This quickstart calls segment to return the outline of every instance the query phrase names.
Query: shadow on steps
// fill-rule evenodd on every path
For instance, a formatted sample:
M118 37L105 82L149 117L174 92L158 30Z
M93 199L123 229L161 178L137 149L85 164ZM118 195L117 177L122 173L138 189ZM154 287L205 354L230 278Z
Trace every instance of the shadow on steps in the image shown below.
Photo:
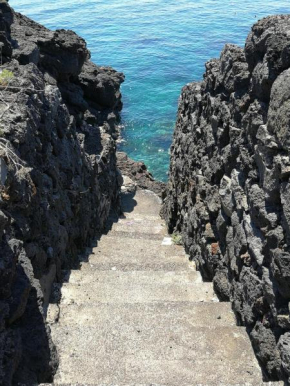
M134 198L136 192L132 192L128 193L125 193L121 193L121 213L117 213L114 209L112 209L107 221L105 227L102 232L96 235L95 239L92 240L90 246L86 248L84 252L80 254L78 259L72 267L71 269L63 271L62 279L60 283L54 283L53 288L51 293L50 302L50 309L54 309L53 315L48 315L48 318L54 320L49 320L49 322L57 322L59 317L59 310L58 305L61 300L61 289L63 283L68 283L70 280L71 271L80 269L82 264L89 261L89 256L93 253L93 249L97 247L100 240L103 236L108 234L111 231L114 224L121 218L123 219L127 217L123 213L132 213L138 202ZM51 307L53 305L55 307Z

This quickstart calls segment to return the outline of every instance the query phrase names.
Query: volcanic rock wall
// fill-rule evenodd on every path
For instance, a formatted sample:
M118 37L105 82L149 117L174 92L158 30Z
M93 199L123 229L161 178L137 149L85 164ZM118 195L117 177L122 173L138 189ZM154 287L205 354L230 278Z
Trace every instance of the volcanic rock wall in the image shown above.
M267 375L273 379L290 377L290 330L289 311L290 289L290 122L290 16L275 16L263 19L254 25L246 41L245 49L232 45L226 45L219 59L210 60L207 64L203 82L186 85L182 91L171 153L170 177L163 211L170 231L181 232L184 244L191 258L195 260L205 279L213 280L216 291L222 300L230 300L240 323L247 326L255 351Z
M7 385L19 382L30 384L41 382L50 382L58 362L56 351L50 337L50 332L44 321L45 310L53 281L60 279L61 269L72 265L81 249L89 243L90 239L102 230L111 208L118 210L121 178L116 165L115 141L117 134L118 113L122 109L120 87L125 77L111 68L99 67L92 63L85 41L71 31L51 31L12 10L4 0L0 2L0 54L3 65L0 69L0 232L1 239L0 256L0 385Z

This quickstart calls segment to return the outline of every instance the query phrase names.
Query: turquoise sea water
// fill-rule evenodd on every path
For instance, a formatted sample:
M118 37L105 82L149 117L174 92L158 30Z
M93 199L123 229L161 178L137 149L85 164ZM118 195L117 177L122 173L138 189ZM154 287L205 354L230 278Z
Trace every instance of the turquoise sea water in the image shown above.
M194 80L200 80L204 71L204 62L211 58L219 56L221 50L225 43L232 43L243 45L252 24L259 19L270 14L290 13L290 0L131 0L52 0L48 1L38 0L10 0L10 5L18 11L23 13L51 29L63 28L72 29L86 39L92 54L92 60L99 65L110 65L126 74L126 81L122 87L124 107L122 114L124 143L120 147L133 158L144 161L156 178L166 180L169 161L169 149L176 116L178 98L183 85Z

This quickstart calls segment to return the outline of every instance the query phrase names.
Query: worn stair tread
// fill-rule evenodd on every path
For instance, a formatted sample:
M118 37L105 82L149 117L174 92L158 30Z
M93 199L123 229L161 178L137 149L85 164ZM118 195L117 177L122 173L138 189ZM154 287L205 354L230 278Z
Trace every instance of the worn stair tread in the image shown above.
M144 219L127 218L125 219L121 219L116 223L112 225L111 231L116 232L123 231L121 232L135 233L163 235L167 235L167 230L164 222L162 222L160 218L159 221L155 221Z
M217 298L213 290L212 283L203 283L199 284L193 283L170 283L164 282L146 283L146 281L140 282L135 275L135 281L131 275L131 280L123 281L113 280L109 282L102 281L98 281L81 285L68 283L63 284L61 291L62 295L62 302L66 304L74 302L78 304L83 303L103 302L106 303L132 303L164 301L217 301ZM104 271L100 271L101 275Z
M234 381L234 383L225 383L215 382L197 383L183 384L183 386L285 386L285 383L283 381L261 382L258 383L246 382L247 383L241 382L238 383ZM119 386L115 383L61 383L42 383L38 386ZM167 386L166 384L154 383L154 385L151 383L137 383L133 382L135 383L130 383L122 384L122 386Z
M94 326L70 326L58 325L54 330L53 337L59 348L60 357L74 353L75 357L91 359L97 362L116 360L133 357L139 361L156 360L205 360L228 361L255 362L255 357L247 334L244 328L233 326L193 326L189 323L170 325L165 330L163 325L140 324L128 323L128 321L116 320L111 324L109 318L105 318Z
M154 241L162 243L164 237L168 237L168 235L165 235L161 233L160 234L156 233L152 233L149 229L148 232L139 231L137 232L131 232L120 230L117 231L111 230L110 231L106 236L107 237L111 239L111 240L117 238L115 237L129 238L133 240L154 240Z
M100 325L105 322L110 324L113 328L114 323L139 326L142 329L141 325L161 328L163 326L164 329L171 328L179 324L185 324L191 326L206 326L210 323L213 326L236 326L236 322L234 314L231 310L229 303L224 303L218 302L214 303L174 302L161 303L105 304L100 303L93 305L88 304L76 305L72 304L67 307L63 306L60 313L59 322L62 325L78 325L91 326Z
M179 360L175 359L170 361L161 359L157 360L151 359L144 361L134 357L124 358L117 360L104 360L97 362L91 357L77 357L69 355L61 358L61 366L63 366L63 371L60 377L56 377L56 381L73 382L77 379L81 382L93 383L125 385L132 384L163 384L167 386L181 386L200 384L228 385L232 382L235 386L250 383L256 386L260 384L262 379L261 372L255 361L230 361L214 360L210 359L206 360ZM78 369L80 365L82 369L81 373ZM240 378L241 382L237 382Z
M155 239L160 239L165 236L167 235L167 231L165 228L158 225L153 225L155 226L142 224L126 225L121 225L117 224L113 226L111 230L111 234L122 234L126 233L132 237L136 237L133 235L137 234L142 235L143 238L145 234L146 235L151 236L155 236Z
M143 220L155 222L160 222L164 224L165 224L164 220L161 218L159 213L153 214L144 213L140 213L138 214L133 211L134 212L126 212L120 215L120 216L118 219L118 221L128 219L133 219L137 221L141 220L142 219ZM115 218L112 218L113 222Z
M197 382L199 383L192 382L189 384L184 384L181 386L285 386L285 382L281 381L264 381L266 382L254 380L255 383L246 381L247 382L240 382L234 381L234 383L227 383L216 381L203 383ZM77 383L42 383L38 386L118 386L118 384L114 383ZM168 386L163 383L153 383L155 384L149 383L137 383L125 383L121 386Z
M106 251L98 250L94 250L94 254L88 255L88 262L92 263L109 262L115 261L116 262L139 263L139 264L151 262L154 263L174 263L172 262L181 263L179 262L188 263L189 261L185 255L167 255L165 250L163 254L155 254L151 251L149 253L144 250L131 251L127 249L122 252L116 251L116 254L114 255L111 253L106 253Z
M137 190L134 196L130 195L123 195L121 203L122 210L126 216L126 214L134 212L134 216L143 215L141 214L158 216L161 208L161 199L154 193L150 191L146 190L137 189Z
M121 226L117 224L111 224L107 226L106 233L106 238L117 238L115 237L124 238L128 238L142 240L155 240L158 242L162 241L164 237L170 237L168 234L165 226L157 224L158 225L146 224L137 224L130 226ZM128 223L130 222L128 219Z
M98 241L98 245L92 249L93 254L100 255L110 256L121 259L133 257L137 255L143 258L158 258L169 256L185 256L185 253L183 247L176 245L162 245L164 237L157 239L159 240L142 238L137 240L133 238L129 237L122 237L117 234L109 233L108 235L104 236Z
M89 271L93 270L102 271L110 270L123 271L176 271L183 271L187 269L194 269L194 265L191 264L191 262L179 259L180 261L176 261L172 259L173 261L166 262L160 261L156 261L140 262L138 257L135 262L130 262L114 261L116 260L111 261L109 256L104 260L102 255L99 263L97 259L91 259L87 262L82 262L80 267L81 271Z
M77 303L75 304L100 302L107 303L130 303L170 301L182 301L205 302L217 301L217 297L214 293L211 285L205 286L204 285L189 284L181 286L180 284L174 284L159 286L154 289L150 286L135 285L134 287L128 287L125 283L116 284L114 288L110 288L102 283L95 283L80 287L76 284L62 287L62 302L65 304Z
M182 284L193 283L203 283L203 281L200 272L194 270L174 271L130 271L124 272L115 270L101 271L90 269L92 270L73 270L67 271L63 282L73 284L81 284L94 283L96 282L114 285L118 282L126 283L131 286L138 282L139 285L150 285L154 286L155 283L165 284L178 283Z

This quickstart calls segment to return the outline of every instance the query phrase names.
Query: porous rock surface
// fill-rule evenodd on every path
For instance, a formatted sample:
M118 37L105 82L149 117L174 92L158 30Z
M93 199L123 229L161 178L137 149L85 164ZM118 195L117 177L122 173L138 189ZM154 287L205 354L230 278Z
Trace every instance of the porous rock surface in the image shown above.
M203 82L187 84L182 91L171 153L170 175L163 212L170 231L181 232L186 249L206 279L212 280L221 300L230 300L240 323L247 326L256 354L266 373L272 379L290 379L290 329L289 312L290 290L290 167L289 147L290 141L290 21L289 15L268 17L256 23L249 34L244 49L234 45L226 45L219 58L207 62Z
M92 63L85 41L73 32L63 30L51 31L12 10L5 0L0 2L0 41L2 45L2 68L14 73L10 79L0 79L0 234L0 384L4 386L17 383L32 384L51 381L58 364L58 357L50 335L50 330L44 320L52 283L60 278L61 269L72 266L79 252L97 232L101 232L111 208L118 210L120 185L122 179L116 165L115 141L117 134L118 113L122 107L120 89L124 76L111 68L99 67Z
M151 173L148 170L146 166L143 162L137 161L132 160L125 152L117 151L117 165L122 174L123 175L128 177L132 179L137 186L142 189L149 190L153 192L162 198L166 187L166 184L160 181L155 180Z

